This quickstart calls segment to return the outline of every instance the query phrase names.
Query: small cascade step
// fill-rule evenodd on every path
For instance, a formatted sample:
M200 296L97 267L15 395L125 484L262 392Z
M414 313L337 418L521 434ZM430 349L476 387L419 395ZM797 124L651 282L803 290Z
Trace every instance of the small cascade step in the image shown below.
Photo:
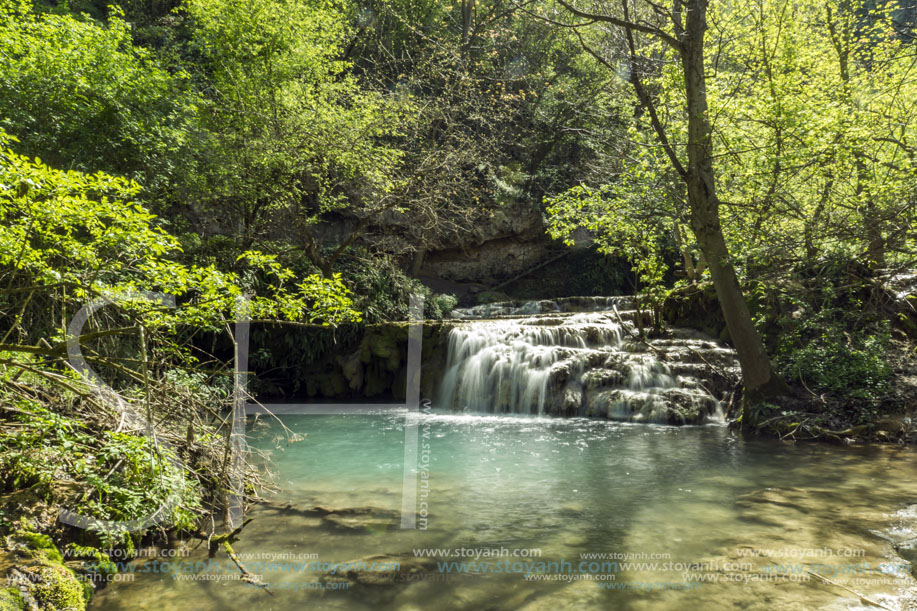
M571 297L552 300L498 302L453 310L450 314L450 318L461 319L486 319L510 316L522 316L549 313L566 313L611 311L616 308L620 311L634 309L633 298L629 296L610 296L608 297Z
M465 320L450 332L446 372L439 389L437 405L448 409L498 413L526 413L565 416L583 416L645 422L695 424L721 419L719 401L738 379L738 366L734 352L700 333L675 331L666 337L645 341L636 339L635 318L631 297L581 297L550 301L508 302L453 311L453 317Z

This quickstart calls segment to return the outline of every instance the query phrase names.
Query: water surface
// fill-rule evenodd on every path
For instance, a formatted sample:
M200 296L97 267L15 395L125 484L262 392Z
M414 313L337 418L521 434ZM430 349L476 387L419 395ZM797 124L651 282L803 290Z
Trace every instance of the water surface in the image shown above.
M287 445L281 426L264 420L251 427L250 444L271 452L278 502L291 502L298 510L319 506L334 510L375 507L373 515L327 519L317 514L256 507L236 549L274 590L275 596L218 575L236 573L234 567L210 566L195 571L211 575L209 580L188 581L160 570L136 574L134 583L112 585L96 597L94 609L394 609L869 609L843 585L892 609L913 608L915 582L894 552L891 543L917 536L917 453L911 448L838 446L743 440L722 426L675 427L590 420L526 417L391 413L353 416L285 416L281 422L304 440ZM454 555L418 564L414 577L389 584L352 584L347 591L318 589L324 571L304 567L310 562L344 562L376 555L399 556L405 568L420 548L450 548ZM408 481L418 483L417 502L425 502L426 530L400 530L406 420L417 428L420 466L429 467L425 484L417 465L410 465ZM582 564L587 554L616 554L617 567ZM177 562L207 561L200 550ZM519 571L519 562L555 563ZM824 576L834 584L809 575L806 569ZM480 557L455 558L456 551ZM271 556L282 562L259 565ZM624 566L625 553L636 563Z

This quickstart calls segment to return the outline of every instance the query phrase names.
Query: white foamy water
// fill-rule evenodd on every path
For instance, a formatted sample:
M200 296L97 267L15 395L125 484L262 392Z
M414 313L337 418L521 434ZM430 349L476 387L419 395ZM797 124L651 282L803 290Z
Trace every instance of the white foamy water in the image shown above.
M705 339L691 336L642 341L633 322L638 315L626 298L612 297L538 302L493 304L456 312L467 320L450 332L446 368L435 403L439 408L474 412L603 417L618 420L681 424L693 424L721 420L719 399L709 379L710 359L733 371L736 368L733 352ZM595 308L601 311L570 313L585 308Z

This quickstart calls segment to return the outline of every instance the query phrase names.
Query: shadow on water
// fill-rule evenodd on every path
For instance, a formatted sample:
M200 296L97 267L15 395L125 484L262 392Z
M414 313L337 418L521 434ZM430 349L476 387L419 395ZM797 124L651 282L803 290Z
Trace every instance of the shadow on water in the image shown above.
M772 564L830 562L841 568L854 562L846 557L804 556L815 549L860 550L855 562L878 564L894 560L891 538L913 536L917 518L902 511L917 501L916 454L908 448L801 445L741 440L721 426L675 427L590 420L436 414L415 416L421 444L428 443L429 484L417 493L428 509L427 530L401 530L399 518L404 470L404 415L284 416L283 423L305 439L290 445L280 440L280 426L264 420L251 428L250 444L270 451L278 489L273 501L292 504L293 509L257 508L236 549L276 592L274 596L216 575L237 573L233 566L206 567L210 580L177 580L173 574L137 571L135 582L107 588L92 605L97 609L298 609L307 603L326 609L527 609L856 608L856 595L821 581L761 580ZM915 584L904 572L889 576L898 581L885 583L875 575L835 574L829 578L900 609ZM375 555L397 557L413 578L393 581L372 575L326 576L330 563L363 559ZM528 569L545 576L537 581L514 569L512 562L570 562L572 570ZM618 554L616 566L577 566L594 554ZM413 549L439 548L436 560L415 559ZM207 555L199 550L182 560L205 561ZM307 568L303 559L329 565ZM288 563L258 564L273 557ZM541 556L518 556L535 549Z

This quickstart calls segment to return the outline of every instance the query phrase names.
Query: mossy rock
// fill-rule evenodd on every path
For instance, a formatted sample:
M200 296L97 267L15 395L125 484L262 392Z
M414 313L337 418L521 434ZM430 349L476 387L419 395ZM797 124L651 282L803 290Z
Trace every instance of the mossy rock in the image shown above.
M341 373L346 380L349 390L358 391L363 387L364 373L364 369L363 364L360 359L359 351L347 356L337 355L336 360L340 368Z
M113 575L118 573L118 564L111 560L109 555L95 547L87 546L82 546L72 543L67 546L68 558L74 559L64 563L67 566L78 573L91 573L108 576Z
M475 298L478 305L482 305L492 303L511 301L510 296L502 292L496 291L484 291L477 294Z
M15 547L25 547L30 551L45 558L48 561L54 563L63 563L63 557L48 535L25 531L17 531L9 537L9 542Z
M664 301L662 307L662 318L672 326L692 328L721 339L728 338L728 333L725 328L725 322L712 282L704 282L699 284L686 286L679 290L671 292Z
M365 339L368 343L371 353L375 356L381 358L390 358L393 354L400 353L401 344L407 340L407 329L406 325L397 323L373 325L367 327Z
M0 611L26 611L28 608L18 589L11 587L7 587L3 588L0 588Z
M25 587L26 597L18 596L19 600L27 598L35 604L25 604L25 608L32 608L36 605L42 610L67 611L83 611L94 593L92 586L88 581L81 581L74 572L64 564L62 554L47 535L24 530L19 530L8 536L5 541L12 554L10 558L15 557L9 570L11 575L16 576L16 582ZM10 592L6 592L3 604L13 605L18 603ZM8 607L0 606L0 610L5 611ZM22 607L11 606L10 609L17 609Z
M324 397L331 398L336 398L345 395L348 387L347 382L344 377L339 373L335 372L326 374L318 378L319 390Z
M49 565L30 567L28 570L34 583L30 588L30 593L37 603L44 609L59 611L81 611L85 609L88 602L87 593L83 583L79 581L71 570L59 564L49 564Z

